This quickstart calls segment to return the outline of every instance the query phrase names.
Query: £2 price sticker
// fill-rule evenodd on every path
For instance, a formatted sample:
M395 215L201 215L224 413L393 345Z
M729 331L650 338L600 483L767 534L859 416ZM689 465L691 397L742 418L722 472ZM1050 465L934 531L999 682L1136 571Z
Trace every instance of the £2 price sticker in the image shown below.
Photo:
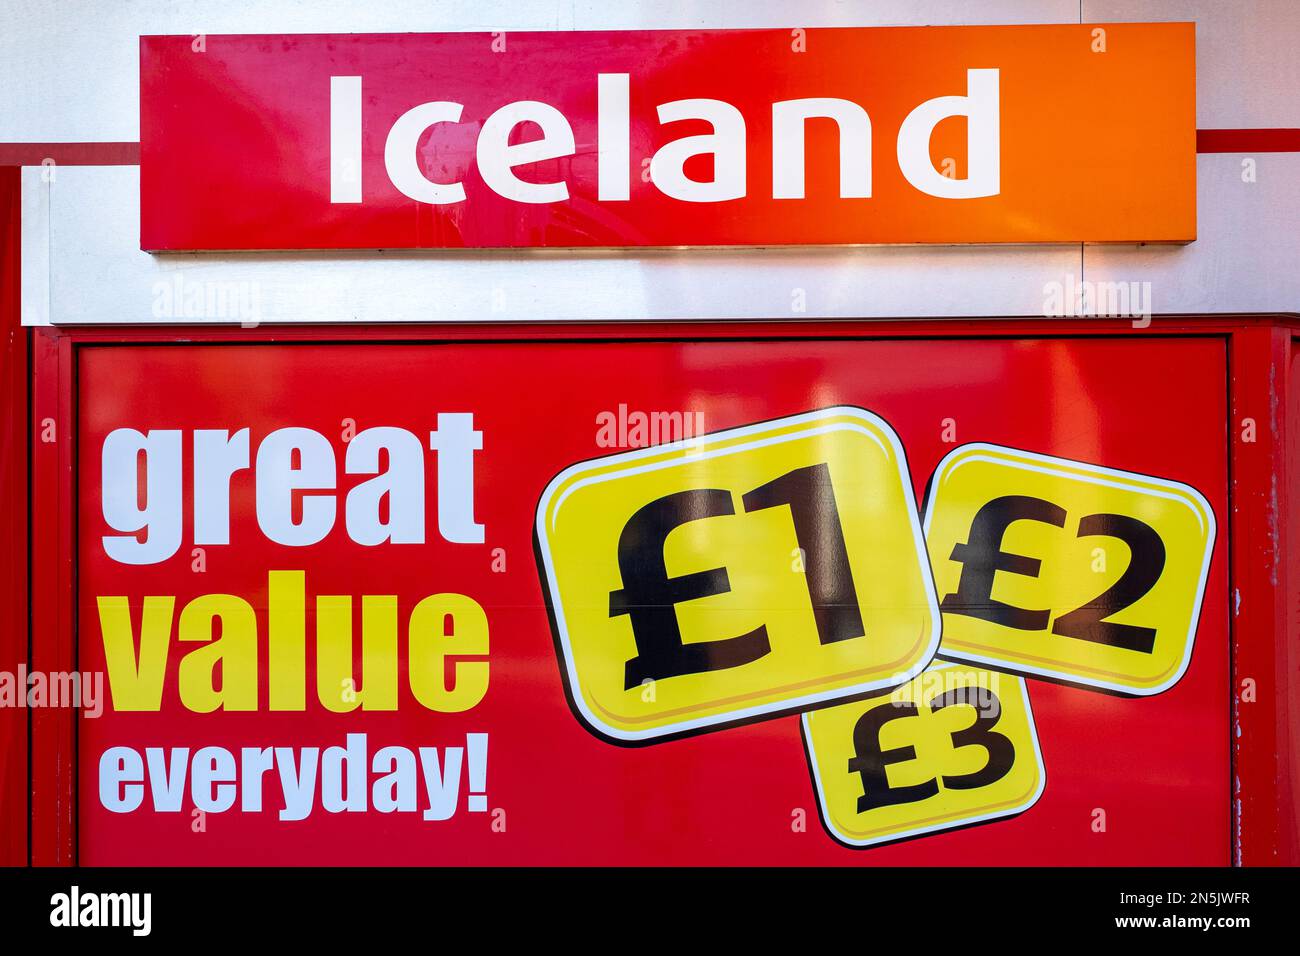
M1025 681L1017 676L947 664L934 665L894 693L807 713L802 718L803 735L823 824L836 840L851 847L866 847L1006 818L1026 811L1042 795L1046 778Z
M1176 684L1190 662L1215 534L1214 513L1205 498L1187 484L988 444L969 444L944 457L931 481L925 516L926 533L943 613L943 639L939 656L1131 695L1154 695Z
M835 407L583 462L564 470L548 485L539 502L535 532L537 553L569 700L582 724L604 739L625 744L645 743L830 703L903 684L928 664L938 645L941 620L902 445L886 421L858 407Z

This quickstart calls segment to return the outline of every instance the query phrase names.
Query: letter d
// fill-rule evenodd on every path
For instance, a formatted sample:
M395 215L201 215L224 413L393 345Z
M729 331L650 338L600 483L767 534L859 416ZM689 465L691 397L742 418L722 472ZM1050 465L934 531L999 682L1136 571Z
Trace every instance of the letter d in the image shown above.
M993 196L1000 192L1000 130L999 69L972 69L967 71L968 93L964 96L942 96L923 102L908 115L900 128L897 146L897 155L900 168L907 180L918 190L932 196L949 199L966 199ZM959 179L946 177L935 168L930 156L930 143L934 129L940 121L955 116L967 116L967 178Z

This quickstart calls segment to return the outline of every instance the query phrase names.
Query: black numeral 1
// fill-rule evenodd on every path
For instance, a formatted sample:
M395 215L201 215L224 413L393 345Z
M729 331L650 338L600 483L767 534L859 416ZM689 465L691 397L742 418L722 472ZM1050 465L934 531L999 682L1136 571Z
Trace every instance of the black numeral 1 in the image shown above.
M789 507L799 547L804 555L805 576L820 643L824 645L864 636L865 632L844 539L828 465L823 463L793 470L742 495L744 510L751 512L785 505Z

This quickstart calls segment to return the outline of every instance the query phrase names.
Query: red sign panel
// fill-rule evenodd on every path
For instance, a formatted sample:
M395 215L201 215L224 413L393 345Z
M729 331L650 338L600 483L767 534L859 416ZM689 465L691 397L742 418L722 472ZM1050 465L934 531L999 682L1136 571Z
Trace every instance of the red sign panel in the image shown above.
M1194 32L1192 23L1102 25L391 35L154 36L141 38L141 246L147 250L520 247L1129 241L1187 242L1195 238Z
M80 668L106 674L105 698L78 717L79 860L85 864L1226 864L1229 844L1225 388L1225 345L1215 338L1057 339L1024 340L90 346L78 350L78 643Z

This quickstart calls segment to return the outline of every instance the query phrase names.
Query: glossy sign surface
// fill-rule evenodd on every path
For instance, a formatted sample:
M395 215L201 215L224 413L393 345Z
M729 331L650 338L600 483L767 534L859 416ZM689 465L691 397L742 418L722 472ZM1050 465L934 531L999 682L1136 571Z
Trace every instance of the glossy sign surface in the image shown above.
M940 463L931 485L926 517L931 559L942 583L945 635L942 657L974 663L983 663L1118 692L1144 696L1164 692L1182 676L1190 660L1215 531L1214 513L1202 494L1187 484L976 442L957 449Z
M795 710L897 686L931 662L939 638L939 612L901 444L887 423L861 408L837 407L688 439L671 446L619 454L565 469L547 488L538 507L537 540L569 686L586 724L599 735L632 744Z
M863 848L1005 818L1027 811L1041 797L1047 782L1025 680L993 671L942 664L930 668L896 692L804 714L803 732L823 824L833 837L848 846Z
M1195 238L1194 32L1192 23L779 30L373 35L274 35L141 37L141 246L146 250L795 245L887 243L1186 242Z
M1217 338L1053 339L975 339L85 346L78 351L76 568L79 667L107 674L103 713L80 712L78 731L79 858L83 863L662 864L1225 864L1229 850L1228 615L1224 535L1214 537L1188 668L1166 691L1141 699L999 671L972 683L999 693L1016 759L984 795L957 779L984 768L981 741L950 743L976 711L955 701L933 714L934 669L919 675L927 713L887 724L881 750L917 749L882 768L889 789L950 777L938 808L899 805L886 828L900 837L943 815L942 827L852 849L822 827L798 715L783 708L632 748L594 736L569 694L534 541L540 500L555 477L580 462L625 463L630 453L671 454L741 429L802 428L811 412L864 408L898 438L914 503L943 459L961 444L981 442L1183 483L1203 494L1220 528L1226 524L1225 345ZM825 434L805 441L803 456L683 472L662 488L611 480L608 509L577 491L559 506L558 572L592 576L581 602L611 641L599 659L625 679L602 685L601 700L652 713L699 675L663 676L626 686L628 586L616 549L634 500L702 487L725 491L735 512L672 528L660 543L667 574L715 586L713 596L668 595L640 603L672 613L685 643L737 636L769 623L780 672L815 680L825 648L869 666L892 638L887 615L926 616L923 594L881 585L906 567L890 522L910 523L897 458ZM836 526L823 517L801 549L790 494L744 503L755 486L827 461L865 635L822 645L817 622L846 604L824 587ZM1047 784L1031 806L1030 753L1013 691L1024 683ZM797 701L812 723L892 692L883 686L858 700ZM861 772L849 777L847 742L832 740L845 762L832 802L869 796ZM1048 564L1071 551L1028 537L1006 547ZM733 667L729 681L766 680L762 655ZM1020 597L1013 575L997 572L994 597ZM996 671L989 665L956 664L960 673ZM676 450L646 444L681 438Z

